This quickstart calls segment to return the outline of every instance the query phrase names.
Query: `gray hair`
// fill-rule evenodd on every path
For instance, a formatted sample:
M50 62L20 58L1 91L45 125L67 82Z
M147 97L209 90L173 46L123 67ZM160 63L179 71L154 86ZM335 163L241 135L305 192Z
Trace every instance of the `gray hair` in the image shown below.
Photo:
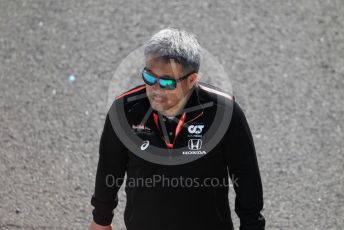
M152 36L150 40L145 44L145 48L144 53L145 57L152 55L160 57L167 59L172 59L181 65L185 73L198 72L200 67L201 57L200 51L201 53L200 45L194 35L182 30L174 28L168 28L161 30Z

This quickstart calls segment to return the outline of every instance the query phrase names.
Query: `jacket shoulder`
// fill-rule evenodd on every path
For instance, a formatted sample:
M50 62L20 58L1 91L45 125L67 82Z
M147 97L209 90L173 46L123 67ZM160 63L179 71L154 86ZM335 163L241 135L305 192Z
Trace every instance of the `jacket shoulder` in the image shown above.
M141 94L146 92L146 86L145 84L141 84L141 85L136 86L126 91L115 97L115 100L118 100L122 98L123 99L125 97L131 97L141 95Z
M199 87L199 96L204 99L202 100L209 101L213 101L220 105L224 103L233 103L235 100L234 96L229 94L229 93L222 89L213 85L207 84L209 83L200 82L198 83Z

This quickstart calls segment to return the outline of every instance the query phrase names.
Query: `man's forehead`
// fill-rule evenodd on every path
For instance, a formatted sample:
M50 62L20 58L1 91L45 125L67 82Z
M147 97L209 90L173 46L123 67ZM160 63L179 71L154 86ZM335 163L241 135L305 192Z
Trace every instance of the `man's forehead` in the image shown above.
M182 68L180 64L176 62L172 59L168 59L160 57L151 58L147 57L149 58L146 58L146 67L147 69L155 74L161 75L161 74L170 76L173 78L178 77L182 72Z

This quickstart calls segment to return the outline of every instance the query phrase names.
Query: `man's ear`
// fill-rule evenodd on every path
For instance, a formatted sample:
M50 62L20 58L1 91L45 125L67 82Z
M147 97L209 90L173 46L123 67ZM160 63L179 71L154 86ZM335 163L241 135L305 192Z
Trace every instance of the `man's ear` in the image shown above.
M188 77L189 84L187 85L189 85L189 89L191 89L196 82L198 78L198 74L196 73L194 73Z

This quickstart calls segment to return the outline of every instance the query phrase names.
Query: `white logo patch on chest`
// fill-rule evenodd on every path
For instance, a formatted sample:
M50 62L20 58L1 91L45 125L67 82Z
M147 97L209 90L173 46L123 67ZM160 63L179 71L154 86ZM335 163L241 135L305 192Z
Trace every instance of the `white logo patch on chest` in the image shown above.
M149 141L147 139L146 142L145 140L141 146L141 150L143 150L147 149L149 145Z
M202 131L204 127L204 125L190 125L188 128L188 132L191 134L200 134Z

